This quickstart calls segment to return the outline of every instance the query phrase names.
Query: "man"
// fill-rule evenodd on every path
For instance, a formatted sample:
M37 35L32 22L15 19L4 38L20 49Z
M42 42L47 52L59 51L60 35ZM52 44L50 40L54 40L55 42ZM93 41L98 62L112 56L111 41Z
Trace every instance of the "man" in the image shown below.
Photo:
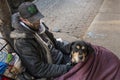
M64 55L68 55L70 54L66 53L68 51L65 51L63 43L58 42L54 37L48 30L48 28L44 23L40 21L43 16L38 10L35 4L34 4L30 2L25 2L21 4L18 9L19 12L15 14L12 16L12 20L13 26L15 30L11 33L11 37L15 39L15 41L14 46L16 51L21 59L22 63L26 70L24 70L36 79L43 78L49 78L50 80L51 76L53 78L62 75L67 72L68 72L71 67L70 65L66 65L61 63L66 63L68 62L64 59Z

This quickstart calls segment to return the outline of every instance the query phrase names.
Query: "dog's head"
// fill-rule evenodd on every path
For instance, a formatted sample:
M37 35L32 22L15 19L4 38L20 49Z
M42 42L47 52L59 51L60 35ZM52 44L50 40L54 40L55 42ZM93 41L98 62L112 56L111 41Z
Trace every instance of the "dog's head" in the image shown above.
M71 60L71 62L75 64L81 61L81 62L85 61L88 54L93 53L94 50L93 49L90 44L87 43L83 41L74 41L76 42L72 42L71 44L68 44L68 50L70 54Z

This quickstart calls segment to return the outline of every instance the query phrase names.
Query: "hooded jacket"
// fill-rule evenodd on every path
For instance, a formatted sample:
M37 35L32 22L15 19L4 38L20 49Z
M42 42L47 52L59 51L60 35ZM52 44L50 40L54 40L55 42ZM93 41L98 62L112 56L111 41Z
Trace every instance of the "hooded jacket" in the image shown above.
M51 49L50 50L50 55L52 56L48 56L52 58L52 63L49 63L47 57L48 59L46 52L45 47L44 47L41 45L39 43L35 38L32 33L22 26L19 22L20 22L19 19L19 13L17 13L12 16L12 26L13 26L15 30L11 33L11 37L14 38L14 47L20 58L23 64L23 65L26 69L26 71L36 78L45 78L56 77L61 75L67 72L68 70L68 66L66 65L61 65L57 64L56 65L57 61L61 61L62 57L63 56L61 51L59 50L58 49L59 45L58 47L57 42L52 34L52 33L49 32L47 27L45 27L45 35L43 34L39 34L39 35L43 40L44 42L46 38L45 37L49 38L49 39L53 44L52 43L53 48Z

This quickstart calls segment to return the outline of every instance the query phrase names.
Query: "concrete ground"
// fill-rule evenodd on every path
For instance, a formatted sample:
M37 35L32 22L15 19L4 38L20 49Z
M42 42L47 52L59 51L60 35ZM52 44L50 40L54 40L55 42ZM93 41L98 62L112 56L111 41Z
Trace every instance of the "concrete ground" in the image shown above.
M108 49L115 53L120 59L120 36L119 38L120 34L120 0L104 0L104 2L100 9L99 13L97 15L90 26L84 37L84 40L91 42L91 43L106 47Z
M41 12L42 13L43 13L45 17L44 19L45 23L49 26L50 30L53 31L56 29L59 29L60 30L60 34L59 36L63 37L63 34L77 38L82 38L82 37L85 33L91 23L98 12L103 2L103 0L35 0L35 2Z

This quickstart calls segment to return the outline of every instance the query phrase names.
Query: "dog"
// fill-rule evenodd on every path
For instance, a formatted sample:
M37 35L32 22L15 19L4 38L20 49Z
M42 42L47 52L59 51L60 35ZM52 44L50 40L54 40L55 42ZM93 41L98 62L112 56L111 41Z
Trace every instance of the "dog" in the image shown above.
M71 64L76 64L80 62L84 62L89 54L93 53L94 51L95 50L91 47L92 46L84 41L75 41L67 45L67 50L69 54L70 52Z

